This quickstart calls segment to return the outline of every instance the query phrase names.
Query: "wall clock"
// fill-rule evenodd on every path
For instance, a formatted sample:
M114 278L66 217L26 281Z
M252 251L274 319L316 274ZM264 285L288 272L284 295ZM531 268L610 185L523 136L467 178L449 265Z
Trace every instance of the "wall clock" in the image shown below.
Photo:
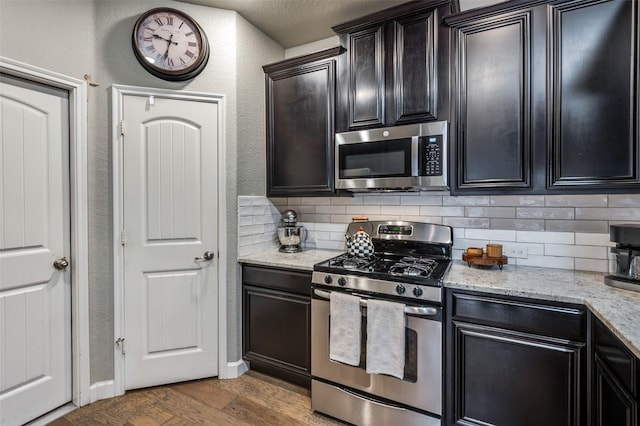
M149 72L155 76L170 81L182 81L194 78L203 70L209 60L209 46L205 33L195 20L181 11L169 8L154 8L142 14L137 20L133 29L132 40L133 51L140 64Z

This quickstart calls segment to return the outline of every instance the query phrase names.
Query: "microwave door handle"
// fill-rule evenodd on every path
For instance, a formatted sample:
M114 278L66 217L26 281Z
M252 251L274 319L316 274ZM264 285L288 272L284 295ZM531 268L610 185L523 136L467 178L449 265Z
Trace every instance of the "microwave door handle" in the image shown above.
M406 314L421 316L433 316L438 314L438 309L433 307L415 306L405 306L404 311L405 315ZM317 289L314 289L314 294L320 298L325 299L329 301L331 292ZM367 299L360 299L360 306L366 308L367 306Z
M411 176L417 177L419 174L419 166L420 162L419 153L419 136L412 136L411 141Z

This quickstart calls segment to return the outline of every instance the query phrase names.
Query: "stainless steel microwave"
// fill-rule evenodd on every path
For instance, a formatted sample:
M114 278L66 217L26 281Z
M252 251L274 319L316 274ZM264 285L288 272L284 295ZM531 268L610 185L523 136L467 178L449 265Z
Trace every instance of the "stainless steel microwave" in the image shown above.
M448 121L439 121L391 127L337 133L335 139L335 178L336 188L354 191L405 191L448 190Z

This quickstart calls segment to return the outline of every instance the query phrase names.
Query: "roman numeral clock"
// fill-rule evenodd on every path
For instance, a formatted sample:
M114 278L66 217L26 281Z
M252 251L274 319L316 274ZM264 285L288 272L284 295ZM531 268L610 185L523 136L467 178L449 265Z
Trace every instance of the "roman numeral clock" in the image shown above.
M154 8L142 14L136 21L132 36L132 44L134 53L137 59L146 70L155 76L168 81L185 81L193 78L203 71L209 59L209 45L205 33L195 20L181 11L169 8Z

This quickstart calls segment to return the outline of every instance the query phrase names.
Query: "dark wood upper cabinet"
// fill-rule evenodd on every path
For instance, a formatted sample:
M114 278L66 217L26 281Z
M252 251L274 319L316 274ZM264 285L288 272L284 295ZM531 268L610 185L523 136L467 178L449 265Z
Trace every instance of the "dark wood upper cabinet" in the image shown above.
M442 61L442 69L438 68L438 51L448 51L448 30L439 24L441 18L450 11L449 1L420 1L389 9L333 28L339 36L341 43L347 50L347 54L340 57L338 67L338 92L336 118L336 131L344 131L428 121L437 119L438 100L444 98L446 111L448 96L446 88L439 98L437 88L438 78L447 88L448 62L445 54Z
M533 64L531 10L495 16L490 19L466 24L457 28L458 75L457 110L458 123L456 135L457 187L461 189L491 187L532 188L532 126L530 106L532 98L531 77Z
M551 139L550 146L550 187L554 189L569 186L621 187L639 184L638 114L639 36L638 2L632 1L602 1L598 0L562 3L551 7L552 70L554 77L553 83Z
M267 133L267 196L299 196L328 195L334 192L334 169L333 156L335 85L335 56L344 51L341 47L320 52L264 66L266 85Z
M454 103L451 136L452 156L455 160L451 193L513 193L526 194L600 192L624 192L640 190L639 99L637 80L640 74L639 23L638 3L634 1L601 0L543 1L533 0L507 3L448 17L444 21L452 27L454 44L452 89Z

